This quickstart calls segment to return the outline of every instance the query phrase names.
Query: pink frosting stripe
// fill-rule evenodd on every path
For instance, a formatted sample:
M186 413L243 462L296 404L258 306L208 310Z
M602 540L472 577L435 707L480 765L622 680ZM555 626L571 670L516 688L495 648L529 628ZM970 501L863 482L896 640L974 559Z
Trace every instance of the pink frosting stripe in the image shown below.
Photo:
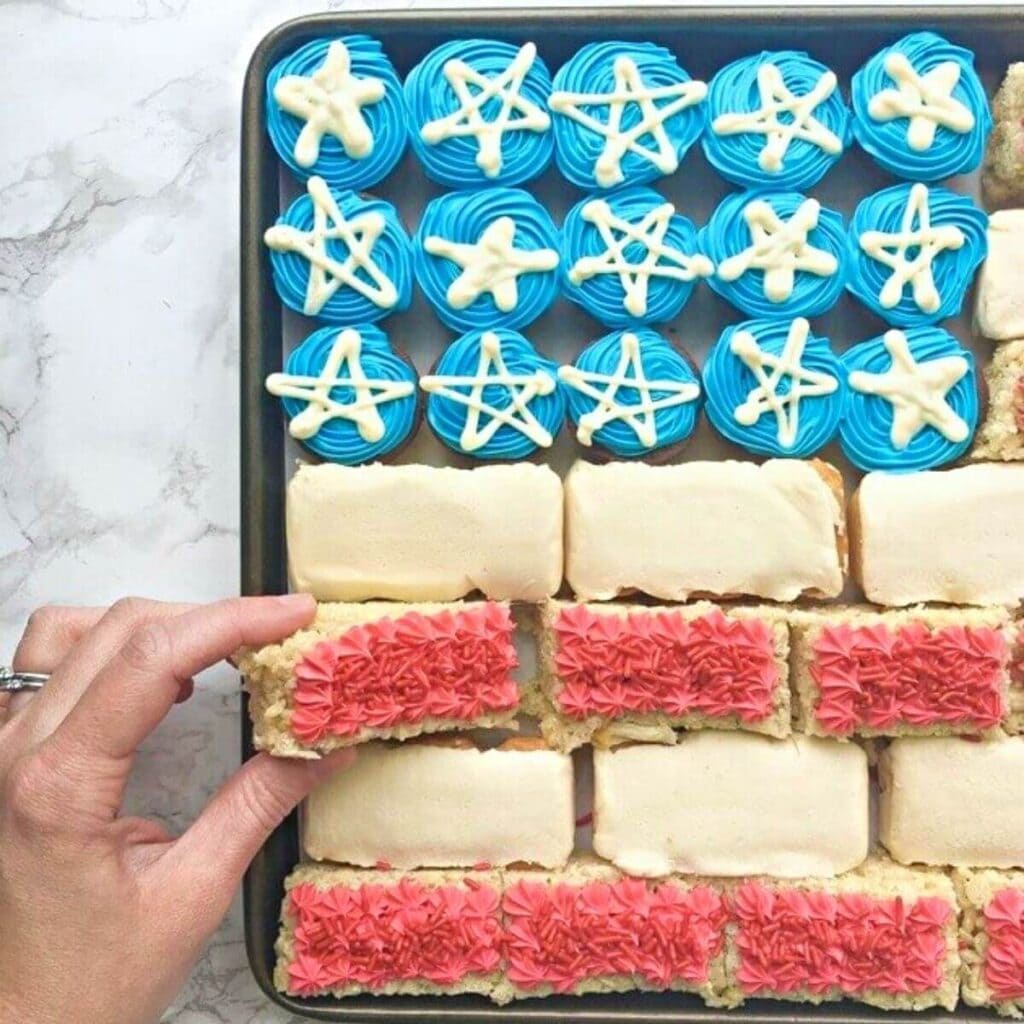
M515 710L520 699L517 685L510 673L519 664L513 643L514 625L506 605L486 603L453 612L448 610L429 616L413 611L393 620L387 618L355 626L336 638L318 643L296 663L291 730L298 739L311 745L329 735L350 737L367 728L383 729L402 724L416 724L429 717L470 721L489 713Z
M721 897L707 885L686 889L668 883L650 889L642 880L623 879L614 883L593 882L580 886L521 881L508 888L502 902L506 923L504 944L508 979L527 991L549 984L556 993L568 992L587 979L619 975L638 975L654 986L664 989L676 981L698 986L708 979L711 961L721 952L727 915Z
M943 984L947 952L945 926L954 910L946 901L928 896L907 904L901 899L876 899L856 894L833 895L792 889L772 890L756 882L743 883L732 900L731 913L737 927L735 938L739 959L737 979L745 994L788 994L805 990L816 995L840 994L854 996L870 990L897 995L931 992Z
M365 884L355 888L338 886L323 890L307 882L292 888L287 905L295 923L295 953L287 968L289 993L305 997L321 994L332 988L355 985L373 990L395 981L428 981L440 986L450 986L471 975L484 975L498 970L501 964L500 896L494 888L467 878L463 886L428 887L410 878L391 885Z
M1002 689L1008 654L1006 641L999 629L952 626L933 630L920 623L907 624L895 630L882 623L869 626L830 625L823 627L813 644L814 660L809 669L819 691L814 717L825 732L845 736L864 726L881 730L897 726L955 725L979 731L997 727L1006 710Z
M717 609L705 616L687 620L677 611L639 612L624 616L595 614L582 605L561 610L553 624L556 643L555 670L562 684L556 699L561 712L578 720L594 714L612 718L632 712L661 712L674 717L695 713L717 718L735 716L747 724L762 721L772 715L781 678L775 658L772 629L761 620L728 618Z
M1024 998L1024 892L1016 888L1006 888L996 893L983 911L988 942L985 954L983 973L985 983L997 1000L1014 1000Z

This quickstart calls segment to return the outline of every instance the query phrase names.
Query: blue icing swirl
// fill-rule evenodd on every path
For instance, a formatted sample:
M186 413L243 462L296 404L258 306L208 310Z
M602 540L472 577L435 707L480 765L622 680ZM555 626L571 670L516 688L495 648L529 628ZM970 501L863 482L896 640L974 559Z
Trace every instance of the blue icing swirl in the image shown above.
M264 237L269 249L275 287L283 303L295 311L333 323L369 323L407 308L411 301L413 281L412 244L394 206L383 200L349 191L327 193L322 179L314 177L306 184L310 191L294 200ZM312 237L315 222L314 195L335 204L347 225L366 241L366 228L380 227L380 233L369 245L368 255L374 269L370 269L358 259L349 271L355 283L342 280L325 302L311 294L319 273L302 252L309 245L317 252L321 248L340 271L346 269L351 251L343 238L327 238L319 243ZM324 225L330 232L336 223L333 211L328 211ZM339 279L328 270L328 284Z
M648 328L611 332L585 348L572 366L561 366L559 375L566 389L569 416L577 427L577 439L586 446L599 445L620 458L635 458L683 442L693 433L699 415L701 391L698 378L690 361L657 332Z
M699 234L698 247L715 263L716 271L708 280L710 287L737 308L750 316L764 318L819 315L831 308L842 294L845 283L846 229L842 216L798 192L749 192L729 194L720 204ZM744 214L752 204L767 204L774 216L786 224L796 216L795 228L805 216L807 225L816 220L816 226L806 228L805 243L821 254L811 253L807 260L799 260L793 245L780 247L778 264L794 266L789 297L775 300L766 295L764 260L759 257L750 260L740 257L754 244L754 234ZM826 274L828 256L833 259L835 266ZM756 206L746 215L754 216L760 209Z
M969 447L978 423L980 404L974 356L943 328L925 326L896 331L857 344L842 355L842 370L848 381L848 399L840 429L840 444L848 460L863 471L909 472L931 469L959 458ZM948 436L920 416L921 408L914 393L901 394L900 412L890 399L868 389L876 386L870 377L861 379L857 374L886 375L894 368L905 371L901 349L904 344L914 365L912 374L919 377L921 366L932 379L925 378L921 388L930 400L930 415L944 406L960 420L958 430ZM954 382L958 371L943 377L942 368L961 361L962 376ZM900 446L894 442L894 428L914 434ZM900 358L894 361L893 346Z
M826 86L836 81L833 73L806 53L795 51L764 52L734 61L718 72L710 83L708 97L709 126L703 137L703 148L708 161L727 179L747 188L767 187L805 189L815 185L837 161L851 139L851 115L836 83L829 93ZM827 146L799 135L790 139L778 167L770 169L760 163L770 159L769 139L763 130L723 134L724 124L717 119L756 112L766 104L758 83L759 71L765 65L775 66L785 89L798 99L819 88L823 97L809 114L828 134ZM791 112L781 112L776 121L784 131L795 121Z
M931 324L958 315L976 270L986 256L988 216L968 197L942 187L917 183L891 186L864 198L857 206L851 221L848 239L848 290L885 321L896 326ZM900 236L905 220L912 235L919 231L922 213L930 222L930 228L940 228L939 245L930 263L934 290L929 296L926 279L916 289L911 281L902 282L893 269L863 249L878 234ZM907 248L908 263L920 256L920 244L916 243ZM890 260L898 255L895 248L883 238ZM950 229L955 229L949 239L943 239ZM957 237L963 240L958 248L954 247Z
M872 56L852 78L851 95L855 119L854 134L862 147L880 166L899 177L928 182L975 170L981 162L993 122L984 88L974 68L974 55L970 50L954 45L935 32L913 32ZM930 143L922 148L911 147L908 135L912 123L908 116L897 116L902 101L894 96L899 84L886 68L887 61L899 68L903 57L918 76L933 73L942 65L951 64L959 68L959 78L949 95L973 115L974 123L968 129L966 120L955 129L939 123ZM889 107L881 120L872 115L872 102L877 107Z
M576 53L555 75L550 105L553 116L556 161L562 174L575 185L588 190L647 183L674 171L691 145L700 137L706 123L703 83L694 83L669 50L655 44L607 41L588 44ZM667 144L664 148L650 130L637 136L625 151L609 145L608 127L614 108L600 96L659 89L663 94L648 101L657 110L679 107L660 122ZM623 103L615 135L628 135L647 117L644 108L635 99ZM623 57L632 62L633 68L621 66ZM584 95L597 102L579 102ZM634 68L640 82L632 81Z
M808 458L834 439L843 412L845 397L840 362L831 349L829 339L812 334L805 319L788 320L752 320L727 327L709 353L702 372L708 418L720 434L749 451L759 455ZM789 399L796 386L800 393L793 401Z
M610 328L665 322L678 315L692 294L698 278L707 276L714 270L708 258L696 253L697 233L694 225L657 192L642 186L630 186L606 195L585 198L574 206L566 216L562 231L562 285L565 296ZM629 233L640 235L621 246L621 253L611 253L606 261L601 255L609 252L609 243L598 226L603 222L615 245L620 245ZM663 247L671 251L660 253L653 268L640 269L652 250ZM621 261L631 265L620 272L612 264ZM687 281L665 273L674 275L681 272L691 277Z
M529 181L542 173L551 161L554 144L547 107L551 86L550 73L531 42L520 47L501 41L483 39L452 40L432 50L406 77L405 94L410 116L410 142L427 175L439 184L458 189L486 185L512 185ZM463 87L477 102L481 93L489 90L491 94L476 108L482 121L492 125L507 114L509 121L490 153L482 135L463 117L455 133L431 139L424 137L438 130L436 123L465 107L447 75L459 75L467 66L472 77ZM529 68L523 77L516 73L516 61Z
M495 188L476 191L448 193L430 201L423 213L414 241L414 265L418 282L440 319L456 332L496 326L523 328L547 310L558 294L557 266L560 235L548 212L527 191L510 188ZM485 233L503 244L505 225L495 225L502 218L511 219L515 228L510 242L514 249L542 255L524 258L527 268L522 273L501 273L497 253L492 250L489 258L495 261L494 273L486 274L488 255L466 249L454 252L445 243L477 247ZM460 305L476 291L476 287L492 283L501 295L514 292L515 301L511 308L499 309L493 291L482 291L466 305ZM456 305L449 301L449 289L455 292Z
M440 440L453 451L486 460L510 460L526 458L540 447L549 447L565 420L566 400L564 390L557 378L557 365L539 354L522 334L500 326L493 330L473 330L452 342L430 374L421 378L421 388L428 393L426 409L427 422ZM505 375L513 379L503 382Z
M268 391L279 396L293 436L320 458L346 465L365 463L385 456L404 443L415 429L418 417L417 373L409 362L394 352L384 332L376 325L364 324L352 328L324 327L309 335L289 356L282 374L272 374L267 381ZM353 384L332 383L318 395L316 391L321 376L328 382L353 381ZM374 403L368 410L364 405L368 400Z
M280 158L297 177L303 180L314 174L321 176L331 185L338 188L364 189L375 185L389 174L404 153L408 136L407 112L401 81L378 41L363 34L312 40L274 65L268 75L266 85L267 131ZM281 103L292 106L288 99L290 80L281 85L282 97L274 96L281 80L295 76L309 80L311 88L315 88L313 73L329 74L343 57L336 46L329 56L332 44L342 43L350 59L350 73L355 80L375 79L383 84L383 94L379 99L365 100L359 104L359 112L372 140L370 151L360 152L365 147L356 143L354 153L349 153L339 138L328 130L310 150L317 155L314 161L300 160L295 148L304 130L309 134L307 118L285 110ZM368 84L356 82L366 94Z

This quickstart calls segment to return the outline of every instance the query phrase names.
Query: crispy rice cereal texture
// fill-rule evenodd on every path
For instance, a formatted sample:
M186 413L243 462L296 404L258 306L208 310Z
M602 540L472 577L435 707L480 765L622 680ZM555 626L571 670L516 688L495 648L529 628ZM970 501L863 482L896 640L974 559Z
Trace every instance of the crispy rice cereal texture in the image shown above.
M982 186L986 203L993 208L1024 204L1024 62L1017 62L1010 65L993 102L994 128L989 139L982 174Z
M985 369L989 399L986 417L977 434L969 457L978 461L1024 461L1024 339L1005 343L996 347L991 361ZM1024 280L1019 284L1024 294Z

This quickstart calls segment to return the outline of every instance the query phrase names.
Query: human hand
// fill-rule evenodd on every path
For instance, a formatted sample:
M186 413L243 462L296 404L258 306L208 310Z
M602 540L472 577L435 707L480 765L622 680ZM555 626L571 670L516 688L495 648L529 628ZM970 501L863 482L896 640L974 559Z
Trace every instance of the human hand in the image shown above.
M0 708L0 1023L5 1024L141 1024L156 1021L183 983L191 967L228 908L240 878L266 837L313 786L354 756L347 750L318 761L290 761L257 754L226 782L190 828L175 840L158 823L119 814L136 749L174 706L192 693L192 676L245 646L272 643L312 621L316 604L306 595L229 600L205 606L184 606L129 599L103 609L47 608L33 615L14 656L14 670L53 673L45 688L20 708Z

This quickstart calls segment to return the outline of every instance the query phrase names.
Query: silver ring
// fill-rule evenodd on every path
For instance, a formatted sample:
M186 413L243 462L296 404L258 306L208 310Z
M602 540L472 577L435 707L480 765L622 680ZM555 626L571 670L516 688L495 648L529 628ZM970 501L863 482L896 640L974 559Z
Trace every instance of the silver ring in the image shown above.
M41 690L49 678L49 674L24 672L16 672L10 667L0 666L0 692L16 693L26 691L36 691Z

